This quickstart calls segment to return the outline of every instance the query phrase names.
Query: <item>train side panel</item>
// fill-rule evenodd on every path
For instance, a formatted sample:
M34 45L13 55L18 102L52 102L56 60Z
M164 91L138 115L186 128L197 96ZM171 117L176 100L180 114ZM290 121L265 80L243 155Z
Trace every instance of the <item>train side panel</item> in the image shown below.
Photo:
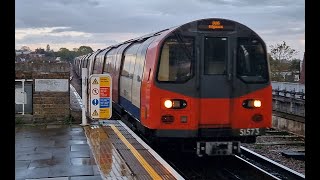
M98 54L97 54L95 62L93 66L93 74L102 74L103 72L104 65L105 63L104 64L105 60L105 56L109 49L106 49L102 51Z
M110 72L113 79L112 84L112 95L113 101L117 104L121 104L119 103L120 99L120 77L123 61L123 53L125 50L129 45L129 43L125 44L124 44L112 50L112 53L110 50L110 56L108 52L108 57L106 58L110 59L110 63L109 68L110 66ZM109 60L108 61L109 63Z
M121 69L120 84L120 105L123 107L136 118L139 118L140 115L139 108L133 105L132 102L132 93L133 77L134 69L137 57L137 52L141 45L140 41L132 44L128 47L124 53L123 68Z
M132 92L132 104L139 109L139 115L136 116L138 117L136 118L141 119L141 85L143 77L143 72L146 60L146 56L147 50L149 46L153 41L156 37L151 37L149 38L143 42L137 52L137 57L134 69L133 77Z
M141 103L140 114L141 112L140 120L142 125L150 129L154 129L154 128L159 126L160 124L160 120L157 120L153 115L153 111L157 111L156 109L158 106L159 102L154 101L155 96L159 93L154 91L155 86L154 83L154 79L157 69L157 65L158 61L157 60L159 56L159 49L160 49L159 45L165 36L166 36L176 28L172 28L164 32L160 35L155 37L153 41L148 47L146 54L146 58L143 72L143 76L141 86L141 100L140 105Z

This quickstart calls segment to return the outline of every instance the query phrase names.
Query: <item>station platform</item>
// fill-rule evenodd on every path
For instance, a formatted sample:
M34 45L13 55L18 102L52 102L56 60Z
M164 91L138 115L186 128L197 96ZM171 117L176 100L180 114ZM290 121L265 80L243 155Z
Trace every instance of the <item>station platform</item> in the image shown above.
M119 120L99 120L99 122L94 122L89 126L84 127L88 142L100 171L101 176L107 179L168 179L166 180L175 179L184 179L150 147L143 141L122 122Z
M90 121L89 125L83 127L89 145L97 166L99 169L100 174L103 179L140 179L144 180L151 179L163 179L167 180L176 179L185 179L178 173L163 159L149 146L128 127L120 120L97 120L95 121ZM72 106L75 109L80 110L82 106L81 99L74 88L70 86L70 91Z

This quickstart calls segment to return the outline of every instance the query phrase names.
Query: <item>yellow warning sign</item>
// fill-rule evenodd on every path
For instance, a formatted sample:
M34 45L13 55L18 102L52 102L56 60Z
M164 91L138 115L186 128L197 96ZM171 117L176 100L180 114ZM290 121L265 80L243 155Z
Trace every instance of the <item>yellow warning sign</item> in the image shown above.
M106 119L111 118L110 108L102 108L104 109L100 109L100 118L108 118Z
M99 84L96 78L95 78L93 82L91 83L94 84Z
M98 113L95 109L94 112L93 111L92 116L98 116Z
M92 74L89 78L89 87L88 87L90 94L89 101L88 105L90 110L89 115L90 115L92 119L110 119L112 115L112 77L108 74Z
M111 79L110 81L109 77L100 77L100 86L110 87L110 83Z

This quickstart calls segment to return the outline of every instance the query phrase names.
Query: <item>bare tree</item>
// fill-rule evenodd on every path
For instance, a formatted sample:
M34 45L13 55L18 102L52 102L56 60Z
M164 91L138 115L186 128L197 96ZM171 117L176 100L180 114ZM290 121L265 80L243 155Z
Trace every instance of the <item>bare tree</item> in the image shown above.
M296 67L299 62L297 59L294 59L294 56L299 52L287 45L285 41L284 40L282 44L270 45L271 51L270 49L270 53L271 59L269 56L271 71L271 76L272 80L277 81L286 81L286 77L282 73L291 72L291 76L294 76L294 74L297 70Z
M284 40L282 44L276 44L275 46L271 45L270 44L271 52L271 57L275 60L284 61L288 61L292 60L293 56L297 55L298 51L295 51L297 50L291 48L291 47L287 45L285 41Z

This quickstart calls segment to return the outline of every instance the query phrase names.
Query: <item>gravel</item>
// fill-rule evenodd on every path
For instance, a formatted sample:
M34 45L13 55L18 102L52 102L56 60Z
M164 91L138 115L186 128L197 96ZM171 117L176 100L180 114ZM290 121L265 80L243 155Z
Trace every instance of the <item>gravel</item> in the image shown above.
M261 136L257 137L257 139L256 143L252 144L246 144L244 143L241 145L257 153L270 159L291 169L295 171L304 175L305 175L305 161L304 159L302 160L291 158L286 157L282 155L282 152L288 151L299 152L304 152L305 150L304 141L304 137L300 137L292 134L290 135L283 135L282 137L278 135L269 135Z

